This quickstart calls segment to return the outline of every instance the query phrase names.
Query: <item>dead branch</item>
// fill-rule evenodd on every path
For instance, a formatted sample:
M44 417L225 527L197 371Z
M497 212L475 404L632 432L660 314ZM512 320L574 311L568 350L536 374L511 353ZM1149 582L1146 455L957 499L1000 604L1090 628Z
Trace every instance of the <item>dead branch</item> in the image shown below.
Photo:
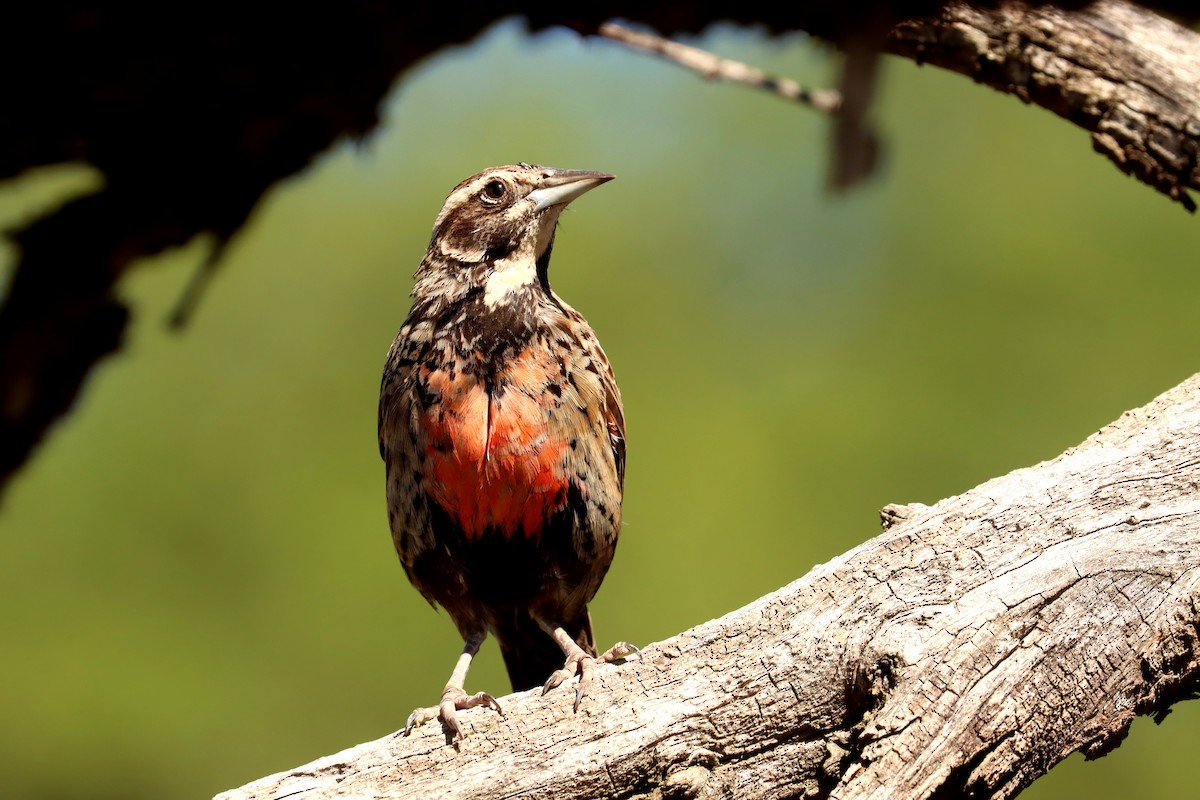
M1011 3L994 10L980 10L964 3L949 4L938 16L905 21L893 28L889 40L891 52L968 75L977 81L1054 112L1091 133L1094 149L1111 159L1117 167L1180 203L1191 213L1197 206L1186 190L1200 188L1200 35L1140 6L1118 0L1103 0L1076 10Z
M599 670L596 690L578 714L571 714L571 687L543 697L531 691L505 699L505 719L488 710L464 713L470 734L455 748L431 725L407 738L393 734L220 795L219 800L348 798L621 797L855 798L1010 797L1075 750L1097 758L1122 741L1135 715L1161 715L1200 685L1200 379L1199 374L1049 462L1014 472L932 506L889 506L883 534L744 608L645 649L642 660Z
M639 50L655 53L697 73L707 80L723 80L763 90L826 114L835 114L842 105L839 91L827 89L808 89L792 79L772 76L743 62L718 56L704 50L679 43L654 34L634 30L624 25L608 22L599 27L599 35Z

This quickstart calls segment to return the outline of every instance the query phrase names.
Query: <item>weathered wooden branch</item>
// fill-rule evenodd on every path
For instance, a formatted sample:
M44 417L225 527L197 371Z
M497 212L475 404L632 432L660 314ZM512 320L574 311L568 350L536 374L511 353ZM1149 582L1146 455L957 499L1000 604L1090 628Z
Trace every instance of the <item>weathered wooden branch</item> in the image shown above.
M911 19L896 26L889 36L889 48L896 54L965 74L984 84L1046 108L1090 132L1094 148L1112 160L1118 168L1162 192L1193 213L1197 206L1186 190L1200 188L1200 35L1140 6L1118 0L1103 0L1076 10L1011 3L992 10L982 10L963 3L950 3L935 17Z
M710 80L723 80L763 90L825 114L836 114L842 106L841 94L835 89L810 89L789 78L770 75L741 61L720 57L704 50L677 42L658 35L636 30L620 23L606 22L599 26L598 32L601 36L639 50L655 53Z
M471 734L451 747L435 725L407 737L390 735L220 795L219 800L347 798L622 797L855 798L1010 797L1071 752L1100 756L1123 740L1135 715L1161 715L1200 686L1200 378L1199 374L1049 462L1014 472L932 506L888 506L883 534L738 611L646 648L642 660L599 669L596 690L578 714L571 714L571 688L542 697L531 691L504 699L505 719L486 709L461 714Z

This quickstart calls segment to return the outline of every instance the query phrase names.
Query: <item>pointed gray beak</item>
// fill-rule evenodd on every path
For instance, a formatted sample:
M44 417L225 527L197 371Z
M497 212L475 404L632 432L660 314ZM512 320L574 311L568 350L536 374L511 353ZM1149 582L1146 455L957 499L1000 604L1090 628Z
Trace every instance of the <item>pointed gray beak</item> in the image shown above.
M594 171L561 169L550 169L543 178L540 188L530 193L528 197L535 202L535 210L540 211L552 206L565 205L591 189L614 178L612 174Z

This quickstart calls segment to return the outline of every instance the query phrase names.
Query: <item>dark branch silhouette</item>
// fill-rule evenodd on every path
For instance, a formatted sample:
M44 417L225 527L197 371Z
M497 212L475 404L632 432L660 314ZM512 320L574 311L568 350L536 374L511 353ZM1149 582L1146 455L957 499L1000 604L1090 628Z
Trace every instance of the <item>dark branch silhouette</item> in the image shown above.
M362 136L377 124L380 103L404 71L440 48L468 40L502 17L523 13L532 30L560 24L591 35L612 17L636 20L667 36L696 32L721 19L764 26L771 34L803 30L831 41L847 53L830 183L844 187L868 175L874 160L875 139L865 122L879 48L970 74L981 81L1052 109L1092 132L1094 144L1124 170L1191 208L1186 189L1197 186L1197 35L1140 7L1121 2L1060 4L1069 11L1009 4L1003 12L939 2L864 1L829 4L742 3L734 7L666 2L632 6L533 5L518 10L474 3L404 7L373 3L338 4L314 13L285 15L246 5L173 6L151 17L134 10L49 3L15 5L4 14L10 42L0 53L6 124L0 127L0 181L42 165L82 161L99 169L104 187L14 232L21 255L0 310L0 493L59 417L68 412L94 365L120 347L130 312L115 291L124 275L138 260L211 233L216 249L194 284L201 288L220 265L221 247L236 233L270 185L299 171L339 139ZM1147 35L1178 59L1137 59ZM1072 31L1070 51L1046 33L1047 27ZM1183 13L1190 4L1168 1L1157 8ZM181 318L197 304L192 293L181 303Z

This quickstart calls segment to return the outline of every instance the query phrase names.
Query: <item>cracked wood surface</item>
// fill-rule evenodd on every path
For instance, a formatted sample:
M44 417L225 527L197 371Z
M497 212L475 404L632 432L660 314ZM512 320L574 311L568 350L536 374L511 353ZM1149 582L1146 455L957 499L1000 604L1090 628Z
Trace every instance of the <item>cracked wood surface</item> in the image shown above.
M597 670L596 688L577 715L571 714L571 684L543 698L531 691L504 698L505 719L485 709L461 714L469 735L455 747L431 724L407 738L393 734L219 795L219 800L298 798L553 797L923 798L952 796L1010 797L1074 750L1100 756L1120 742L1136 714L1159 715L1200 687L1196 648L1200 615L1200 383L1198 374L1144 407L1129 413L1052 461L1011 473L932 506L888 506L882 534L759 601L645 649L642 659Z
M1095 150L1107 156L1118 168L1175 200L1192 213L1197 207L1185 189L1200 189L1200 35L1133 3L1106 0L1075 10L1010 3L993 10L978 9L962 3L951 3L937 16L906 21L892 29L888 47L896 54L965 74L986 85L1044 107L1090 132Z

